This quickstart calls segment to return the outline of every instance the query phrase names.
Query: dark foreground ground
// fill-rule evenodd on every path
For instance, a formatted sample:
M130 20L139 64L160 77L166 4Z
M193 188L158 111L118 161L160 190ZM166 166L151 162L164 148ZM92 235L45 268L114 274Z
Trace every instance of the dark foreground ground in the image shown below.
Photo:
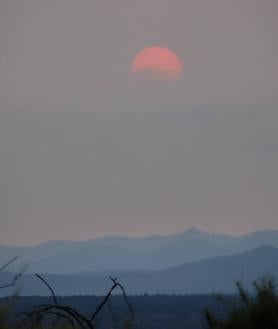
M128 298L134 309L135 315L135 328L150 329L200 329L206 328L206 323L204 313L205 309L208 309L217 315L223 316L232 301L233 297L225 297L226 303L220 302L216 296L210 295L176 296L159 295L153 296L145 295L143 296L132 296ZM104 307L97 320L97 329L107 329L114 328L119 329L123 327L125 323L128 310L126 305L121 296L113 296L108 304ZM9 304L11 311L9 320L13 322L15 314L29 310L36 305L51 303L52 299L44 297L18 297L14 298L0 298L0 306ZM74 296L72 297L58 297L59 304L67 305L73 307L81 313L85 315L91 314L102 300L102 297L88 296Z

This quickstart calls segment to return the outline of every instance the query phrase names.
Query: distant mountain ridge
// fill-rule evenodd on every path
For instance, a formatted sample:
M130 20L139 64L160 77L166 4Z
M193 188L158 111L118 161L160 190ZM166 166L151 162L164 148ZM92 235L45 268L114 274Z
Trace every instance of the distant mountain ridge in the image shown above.
M117 237L107 237L83 241L49 241L33 247L26 247L0 246L0 264L4 263L8 260L15 256L19 256L18 262L11 267L11 270L17 271L22 264L29 264L28 272L35 272L61 274L65 273L88 272L116 270L160 270L190 262L225 255L229 255L244 252L267 244L278 248L278 231L259 231L239 236L231 236L223 234L207 233L192 228L184 232L176 234L165 236L154 235L149 237L139 238Z
M263 246L247 252L226 256L221 256L199 261L188 263L182 265L159 271L144 271L140 270L126 271L116 271L59 275L51 274L45 274L44 276L53 287L57 295L65 296L72 295L102 295L109 289L111 283L108 276L116 276L125 287L128 293L133 295L146 293L151 294L188 294L211 293L231 293L235 292L235 281L240 280L247 287L255 280L260 278L266 275L270 275L277 279L278 277L278 249L268 245L269 246ZM18 283L22 295L47 295L50 293L43 284L32 274L24 274ZM13 275L11 272L0 272L0 282L5 283L10 281ZM14 288L7 290L0 290L0 294L4 295L8 295L12 292Z

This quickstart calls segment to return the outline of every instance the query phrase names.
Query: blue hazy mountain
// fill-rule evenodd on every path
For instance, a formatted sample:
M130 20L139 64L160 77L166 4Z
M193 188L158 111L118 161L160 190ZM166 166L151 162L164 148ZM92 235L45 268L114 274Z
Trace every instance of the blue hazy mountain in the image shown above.
M218 256L234 254L247 251L267 244L278 248L278 231L260 231L236 237L220 234L210 234L195 229L191 229L175 235L162 236L156 235L144 238L112 237L108 237L83 241L51 241L32 247L18 247L0 246L0 263L4 263L8 260L15 256L19 256L18 261L9 269L16 270L23 264L29 264L28 272L54 273L58 274L69 273L120 270L160 270L190 262Z
M278 278L278 249L271 246L263 246L250 251L233 255L216 257L195 262L188 263L160 271L115 271L58 275L52 274L45 274L44 276L53 287L57 295L75 295L104 294L112 284L108 279L109 275L117 277L124 286L129 294L183 294L206 293L230 293L234 292L236 279L242 281L245 286L249 286L253 280L268 275ZM18 283L22 295L48 295L48 291L44 285L32 274L26 274L21 277ZM9 272L0 272L0 282L3 284L10 281L13 274ZM10 294L14 288L9 290L1 290L0 294Z

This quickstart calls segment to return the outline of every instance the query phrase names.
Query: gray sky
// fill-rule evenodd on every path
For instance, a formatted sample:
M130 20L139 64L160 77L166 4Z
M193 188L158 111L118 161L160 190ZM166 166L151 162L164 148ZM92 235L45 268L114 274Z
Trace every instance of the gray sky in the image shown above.
M204 230L237 234L261 228L278 228L278 52L278 0L108 0L0 0L0 217L1 223L0 244L32 244L51 239L86 239L107 234L132 236L173 233L194 226ZM168 47L177 54L183 65L183 79L170 83L137 80L130 72L130 64L135 55L144 48L153 45Z

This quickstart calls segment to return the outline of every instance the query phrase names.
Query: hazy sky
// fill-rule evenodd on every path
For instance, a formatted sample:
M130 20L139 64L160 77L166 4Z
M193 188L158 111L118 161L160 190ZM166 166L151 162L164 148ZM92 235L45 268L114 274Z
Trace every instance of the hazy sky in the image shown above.
M193 226L205 230L236 234L257 229L278 228L278 0L23 0L0 0L0 244L34 244L50 239L86 239L110 234L132 236L173 233ZM132 60L143 48L154 45L168 47L177 54L183 65L183 79L175 82L138 80L129 70Z

